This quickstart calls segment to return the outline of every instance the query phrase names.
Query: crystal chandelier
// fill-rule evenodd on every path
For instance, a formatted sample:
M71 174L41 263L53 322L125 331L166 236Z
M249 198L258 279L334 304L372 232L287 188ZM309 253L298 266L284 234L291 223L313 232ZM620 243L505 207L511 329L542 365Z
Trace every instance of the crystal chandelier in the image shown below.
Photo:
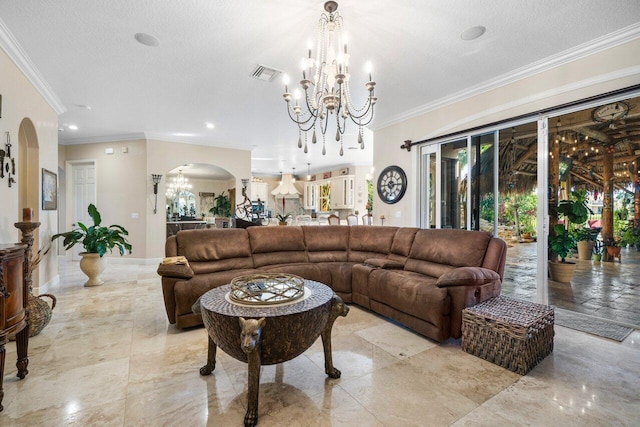
M178 195L185 192L190 190L192 187L192 185L188 183L188 178L183 176L180 169L177 176L173 178L171 183L168 184L166 194L166 199L174 199Z
M323 5L326 12L322 14L317 27L317 46L315 60L312 56L312 48L309 46L307 58L302 61L302 79L300 84L304 92L304 98L300 101L300 92L297 88L292 96L288 89L289 77L284 75L285 91L283 97L287 104L287 110L290 117L299 127L298 148L304 148L304 153L308 152L307 138L308 132L312 132L311 140L313 144L317 143L316 128L317 124L322 135L322 154L326 155L325 136L331 116L335 114L336 131L335 138L340 144L340 156L344 155L343 138L348 118L358 126L358 145L364 150L363 126L369 125L373 118L374 108L377 99L374 95L375 82L372 81L370 64L368 72L369 80L365 85L369 94L362 108L354 108L349 87L350 75L346 40L342 32L343 23L342 18L337 12L338 4L334 1L328 1ZM293 97L296 105L290 105ZM304 132L304 145L302 135Z

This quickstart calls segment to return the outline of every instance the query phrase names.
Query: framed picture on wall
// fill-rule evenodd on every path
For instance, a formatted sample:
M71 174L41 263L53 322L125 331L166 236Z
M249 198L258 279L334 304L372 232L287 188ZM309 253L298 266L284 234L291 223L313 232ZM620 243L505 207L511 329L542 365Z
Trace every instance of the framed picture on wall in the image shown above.
M42 169L42 210L57 210L57 176L55 173L43 168Z

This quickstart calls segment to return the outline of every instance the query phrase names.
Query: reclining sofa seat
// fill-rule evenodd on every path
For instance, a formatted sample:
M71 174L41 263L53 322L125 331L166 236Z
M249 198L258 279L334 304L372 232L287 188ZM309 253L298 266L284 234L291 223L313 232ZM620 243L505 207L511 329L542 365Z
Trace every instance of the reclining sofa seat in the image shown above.
M184 230L166 240L166 256L185 255L193 271L193 278L162 275L163 291L169 321L182 328L201 324L201 319L190 311L193 303L208 290L227 283L238 275L263 272L287 272L327 284L346 302L352 302L400 322L419 333L438 341L460 336L462 309L500 294L507 244L487 233L467 231L368 226L290 226L286 227L253 227L245 229Z

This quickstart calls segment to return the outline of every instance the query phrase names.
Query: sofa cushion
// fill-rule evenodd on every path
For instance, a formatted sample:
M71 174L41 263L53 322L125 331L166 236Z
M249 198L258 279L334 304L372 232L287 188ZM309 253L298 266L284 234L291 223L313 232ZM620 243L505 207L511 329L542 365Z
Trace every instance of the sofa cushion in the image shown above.
M268 265L259 268L262 270L272 273L287 273L296 275L306 279L316 281L331 286L331 276L330 272L316 264L312 263L287 263L289 264Z
M380 258L371 258L364 261L364 264L374 267L378 268L387 269L403 269L405 263L397 261L388 259Z
M184 230L177 233L176 238L178 255L182 255L187 258L192 269L196 275L235 269L253 268L254 264L251 255L251 249L247 232L243 229L208 229L204 230Z
M437 284L439 287L456 286L483 285L500 279L500 275L495 271L480 267L461 267L453 269L438 278Z
M384 304L397 310L427 321L435 325L441 324L443 315L447 315L449 309L446 303L447 290L436 286L437 278L401 270L389 270L375 269L369 275L369 298Z
M351 294L352 290L352 285L351 281L352 269L355 264L351 262L326 262L317 264L327 270L328 270L331 276L331 280L330 287L336 292L341 294Z
M184 264L160 264L157 270L157 274L161 276L180 278L186 278L188 279L194 276L194 272L191 268L188 263Z
M346 262L347 260L349 237L349 228L343 226L336 225L332 226L325 226L321 227L313 226L302 226L306 248L310 262Z
M398 227L362 226L351 226L346 228L350 229L349 246L349 254L348 258L350 262L362 262L369 258L386 258L390 250L395 235Z
M391 254L398 255L404 257L408 257L410 253L416 234L420 230L417 228L402 227L404 228L398 228L393 240L393 242L389 253Z
M481 266L491 237L489 233L475 231L442 229L424 229L417 232L409 257L405 265L405 270L417 272L431 276L438 277L445 273L453 267L474 266Z
M245 230L248 232L255 267L261 267L266 265L270 265L290 263L304 263L308 262L308 257L305 248L303 233L301 227L295 226L283 226L279 227L251 227Z
M410 253L410 258L458 267L467 266L481 266L487 249L487 246L492 236L488 233L475 231L443 229L425 229L417 231Z

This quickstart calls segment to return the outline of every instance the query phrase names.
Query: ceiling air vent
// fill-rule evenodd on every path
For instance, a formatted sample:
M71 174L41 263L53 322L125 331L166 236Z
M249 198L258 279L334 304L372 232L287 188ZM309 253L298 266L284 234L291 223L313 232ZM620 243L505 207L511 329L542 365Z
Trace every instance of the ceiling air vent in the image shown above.
M258 64L252 72L250 76L258 80L272 82L276 77L283 73L282 72L273 68L263 65Z

